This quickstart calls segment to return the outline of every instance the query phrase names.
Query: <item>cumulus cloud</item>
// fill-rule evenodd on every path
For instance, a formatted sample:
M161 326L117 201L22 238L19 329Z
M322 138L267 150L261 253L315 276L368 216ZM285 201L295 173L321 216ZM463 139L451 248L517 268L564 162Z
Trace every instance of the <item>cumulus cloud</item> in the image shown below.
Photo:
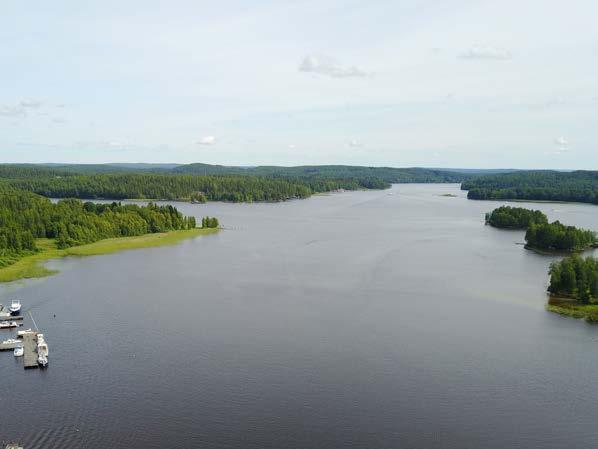
M289 144L288 147L290 149L295 149L296 147L296 145L294 144Z
M476 44L472 47L458 56L462 59L477 60L507 60L512 58L510 51L500 48L489 45Z
M356 139L353 139L349 141L349 146L357 148L357 147L361 147L364 145L361 142Z
M366 77L370 74L356 66L345 66L340 64L333 58L321 55L307 55L300 64L298 70L301 72L313 73L334 78L361 78Z
M212 145L216 143L216 138L213 136L205 136L201 138L200 138L197 144L204 145Z
M562 135L554 140L554 144L558 147L557 148L554 152L557 154L560 154L565 153L569 151L569 141L565 138Z
M23 100L20 102L20 106L24 108L28 108L35 109L39 108L42 104L42 102L38 100L29 99L27 100Z
M11 117L23 116L26 114L26 110L22 107L20 105L12 106L4 105L6 106L0 106L0 116Z
M37 100L27 99L29 100L23 100L16 104L12 105L6 105L0 106L0 116L12 117L23 116L23 117L27 115L28 110L33 109L37 109L42 106L42 102Z

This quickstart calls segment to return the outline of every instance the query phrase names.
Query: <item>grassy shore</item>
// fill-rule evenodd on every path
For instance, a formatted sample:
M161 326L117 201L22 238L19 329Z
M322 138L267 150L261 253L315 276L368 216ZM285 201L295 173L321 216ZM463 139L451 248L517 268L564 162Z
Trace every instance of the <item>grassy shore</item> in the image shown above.
M582 318L591 323L598 323L598 304L583 304L573 299L551 297L546 307L548 311L562 315L579 319Z
M62 249L57 248L54 240L46 239L38 239L36 243L39 251L31 255L25 256L13 264L0 268L0 282L8 282L21 279L36 278L52 275L57 271L45 268L44 264L47 260L69 256L87 256L108 254L123 250L153 247L175 244L185 239L197 236L215 233L218 229L210 228L206 229L197 228L190 230L183 230L160 233L147 234L140 236L106 239L90 244Z

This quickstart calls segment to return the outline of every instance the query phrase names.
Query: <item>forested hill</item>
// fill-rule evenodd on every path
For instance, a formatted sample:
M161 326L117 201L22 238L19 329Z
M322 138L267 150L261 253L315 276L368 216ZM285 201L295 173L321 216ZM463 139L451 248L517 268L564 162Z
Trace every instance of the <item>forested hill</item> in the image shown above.
M216 165L200 164L179 165L172 170L176 173L197 174L241 174L271 177L277 177L301 179L309 178L332 179L355 179L365 184L369 181L375 180L387 183L456 183L473 177L469 174L460 172L437 169L413 168L374 167L358 166L334 165L302 166L289 167L275 166L239 167L231 167Z
M525 200L548 201L571 201L598 204L598 171L579 171L569 172L547 171L522 171L504 174L489 175L468 180L462 183L462 190L468 190L468 198L486 200Z
M33 192L48 197L64 198L71 197L85 199L103 198L108 199L154 199L177 200L215 200L239 202L268 201L282 201L295 198L305 198L315 193L337 190L384 189L397 182L458 182L472 175L417 168L396 169L392 168L341 166L272 167L268 166L248 168L195 164L172 167L138 164L121 166L103 165L24 165L0 165L0 183L6 187Z

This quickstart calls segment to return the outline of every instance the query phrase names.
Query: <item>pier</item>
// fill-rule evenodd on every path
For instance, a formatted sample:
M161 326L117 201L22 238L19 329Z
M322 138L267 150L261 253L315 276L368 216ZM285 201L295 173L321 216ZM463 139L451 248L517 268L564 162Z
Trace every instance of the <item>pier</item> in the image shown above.
M37 332L27 333L28 334L23 335L23 345L24 351L23 360L25 369L38 367L37 340Z
M16 347L21 346L21 343L19 342L17 343L0 343L0 351L5 351L14 350Z

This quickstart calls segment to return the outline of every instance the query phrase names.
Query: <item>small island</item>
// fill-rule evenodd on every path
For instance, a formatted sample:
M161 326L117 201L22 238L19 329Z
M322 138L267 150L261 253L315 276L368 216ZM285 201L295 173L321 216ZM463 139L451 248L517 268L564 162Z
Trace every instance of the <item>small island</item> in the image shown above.
M545 224L549 222L545 214L538 210L532 210L518 207L502 206L486 214L486 223L494 227L510 229L528 229L532 223L537 224Z
M598 259L591 257L584 258L575 255L556 262L552 263L549 270L550 282L548 289L551 295L547 307L549 311L577 318L583 318L592 323L598 323Z
M512 229L525 229L526 248L543 251L562 251L567 252L582 251L596 245L597 237L595 232L588 230L565 225L557 221L549 223L545 214L538 210L532 210L524 208L506 206L502 206L486 214L486 224L499 228Z
M595 245L597 240L596 233L590 230L580 229L573 226L567 226L557 221L556 222L539 224L532 223L526 233L526 248L554 251L565 251L569 252L576 251L582 251Z

